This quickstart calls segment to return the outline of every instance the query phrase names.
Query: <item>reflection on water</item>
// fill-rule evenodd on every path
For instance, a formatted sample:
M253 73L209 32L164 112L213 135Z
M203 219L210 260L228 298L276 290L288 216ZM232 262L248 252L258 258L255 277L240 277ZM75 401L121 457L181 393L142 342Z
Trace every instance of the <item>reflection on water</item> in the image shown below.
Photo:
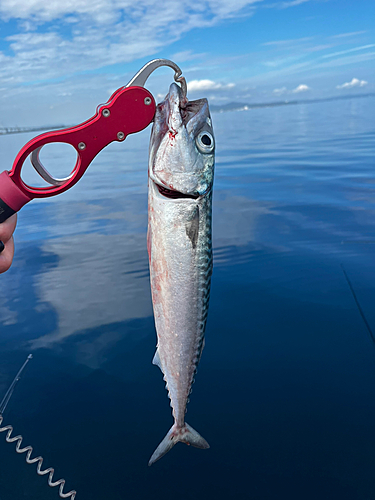
M146 461L172 421L161 374L151 363L156 341L149 288L146 242L147 208L146 192L148 131L128 138L124 144L113 144L99 155L77 187L52 200L33 201L21 211L16 236L16 258L11 271L1 276L0 325L0 389L3 393L30 349L35 355L11 402L6 417L66 480L82 499L139 499L157 497L201 500L215 498L364 500L372 498L375 485L375 350L341 266L346 271L368 324L375 330L374 288L375 270L375 239L374 98L217 114L213 116L218 148L213 211L214 270L206 344L189 408L189 421L212 444L207 453L180 445L150 469ZM20 498L45 499L55 496L11 448L0 441L1 500ZM29 135L0 136L3 165L9 165Z
M39 275L36 280L35 285L39 299L43 304L48 303L54 310L58 317L55 331L39 338L33 343L34 347L48 346L49 343L61 341L67 336L93 328L107 325L114 322L122 322L135 318L143 318L151 315L150 288L148 274L148 261L144 235L117 235L86 234L79 236L74 236L47 241L43 248L44 252L58 256L58 265Z

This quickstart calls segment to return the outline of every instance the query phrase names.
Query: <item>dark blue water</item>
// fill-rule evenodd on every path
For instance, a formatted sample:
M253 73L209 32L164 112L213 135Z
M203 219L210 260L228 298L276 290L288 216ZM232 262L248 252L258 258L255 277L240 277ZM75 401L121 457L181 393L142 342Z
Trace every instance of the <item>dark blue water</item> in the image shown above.
M217 146L217 156L213 214L214 270L206 343L186 420L205 437L212 447L205 452L180 444L149 469L147 460L172 424L171 410L160 371L151 363L156 344L149 285L146 245L148 131L105 149L76 187L53 200L35 201L21 211L16 236L16 256L12 269L0 277L0 390L2 395L29 352L34 354L4 416L36 451L79 493L76 500L162 499L167 500L249 498L256 500L375 500L375 345L344 274L345 270L370 328L375 333L375 98L360 99L218 114L213 115ZM59 496L13 448L0 434L0 500L55 499ZM29 136L0 136L2 168L10 168L13 158Z

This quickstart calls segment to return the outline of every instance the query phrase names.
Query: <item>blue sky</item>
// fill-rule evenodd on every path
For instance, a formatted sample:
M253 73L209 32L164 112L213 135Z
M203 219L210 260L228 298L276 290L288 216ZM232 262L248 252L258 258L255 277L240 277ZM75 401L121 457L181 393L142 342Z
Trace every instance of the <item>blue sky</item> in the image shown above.
M375 2L370 0L204 0L197 2L189 0L64 0L0 0L0 125L30 125L42 123L72 123L83 120L94 113L96 104L106 101L112 92L126 83L145 62L156 57L170 58L180 65L188 82L190 98L208 97L211 103L240 102L265 102L301 98L306 99L375 91ZM171 70L163 69L152 75L147 86L158 99L166 93L173 74Z

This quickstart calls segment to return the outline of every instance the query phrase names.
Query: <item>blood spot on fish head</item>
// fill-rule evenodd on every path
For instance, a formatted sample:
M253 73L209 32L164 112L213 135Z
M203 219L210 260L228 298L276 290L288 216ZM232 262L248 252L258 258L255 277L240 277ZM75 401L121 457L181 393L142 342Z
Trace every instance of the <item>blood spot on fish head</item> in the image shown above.
M169 136L170 142L170 146L174 147L174 141L178 132L172 129L173 130L169 130Z

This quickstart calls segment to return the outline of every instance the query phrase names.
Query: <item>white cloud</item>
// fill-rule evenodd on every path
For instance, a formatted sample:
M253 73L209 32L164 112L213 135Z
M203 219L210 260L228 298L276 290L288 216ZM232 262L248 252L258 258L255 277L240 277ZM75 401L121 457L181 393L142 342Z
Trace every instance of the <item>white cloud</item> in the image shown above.
M18 32L4 39L6 46L4 52L0 54L1 71L0 76L0 86L10 74L13 79L11 84L45 82L50 79L68 78L77 73L92 71L111 65L130 62L140 58L149 58L164 48L171 45L193 29L210 27L230 18L251 14L254 5L258 0L203 0L195 5L189 0L164 0L162 8L157 0L48 0L0 0L0 19L4 21L12 19L18 20ZM193 57L188 50L179 54L185 60Z
M164 0L162 9L159 2L155 0L72 0L1 0L0 5L0 15L2 19L7 20L11 18L33 20L39 23L50 22L56 20L62 20L66 15L68 22L77 22L77 18L90 23L94 20L99 24L105 24L117 22L124 18L131 24L149 18L150 11L156 16L157 22L164 17L166 22L178 21L180 17L182 24L195 16L198 25L201 18L208 17L226 18L234 16L244 9L263 0L201 0L197 5L188 0L182 0L178 2ZM173 12L173 19L170 17Z
M335 66L341 66L353 64L357 64L361 62L367 61L375 58L375 52L367 52L363 54L357 54L353 56L348 56L331 60L326 62L320 63L314 65L315 68L321 68L325 67L327 68L331 68Z
M291 7L297 6L299 5L307 2L311 0L292 0L290 1L285 1L264 5L264 7L269 8L274 8L285 9Z
M357 47L343 51L341 51L329 54L322 56L322 59L334 57L341 55L347 54L348 53L355 52L359 51L364 50L375 47L375 44L370 44L368 45Z
M296 93L304 92L310 90L312 90L308 86L304 84L300 84L291 92Z
M260 45L267 46L281 46L292 45L294 46L302 42L310 41L314 38L312 37L302 37L304 38L293 39L283 40L271 41L263 43Z
M356 31L358 32L353 32L343 33L331 36L331 38L344 38L348 37L355 36L366 33L368 31Z
M128 1L88 0L50 0L47 2L44 0L2 0L0 6L0 11L2 19L8 19L12 18L19 19L28 19L32 18L36 21L41 22L49 22L67 15L71 17L75 15L80 16L85 16L94 19L100 23L113 22L117 19L121 10L126 10L136 12L136 6L132 8L132 2Z
M188 81L187 88L188 86L188 91L192 92L197 91L215 90L219 89L223 90L232 88L236 85L234 83L224 84L219 83L215 83L214 81L207 79L204 79L200 80L193 80L189 82Z
M354 78L350 81L352 82L347 82L341 85L337 85L336 88L339 89L348 89L356 87L363 87L368 84L368 82L364 80L360 80L356 78Z
M287 88L285 87L281 87L283 88L277 88L273 90L273 92L274 94L279 96L280 95L285 94L287 92Z
M297 93L304 92L312 89L304 84L300 84L294 89L290 91L288 91L288 90L285 86L280 88L275 88L272 93L278 96L288 93Z
M308 2L310 0L293 0L291 1L281 2L280 8L287 8L295 6Z

